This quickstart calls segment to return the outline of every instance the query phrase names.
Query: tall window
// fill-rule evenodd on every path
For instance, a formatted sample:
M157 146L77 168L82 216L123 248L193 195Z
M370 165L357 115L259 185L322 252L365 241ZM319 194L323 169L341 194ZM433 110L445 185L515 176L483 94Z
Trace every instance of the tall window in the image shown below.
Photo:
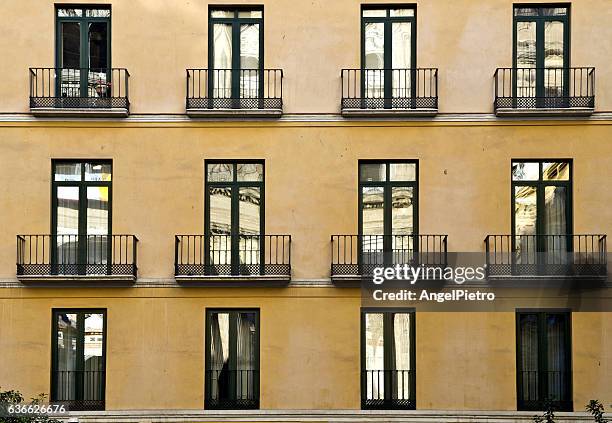
M393 98L406 98L411 97L412 93L411 87L415 86L416 73L410 70L416 67L416 21L414 8L402 5L398 5L391 7L382 7L374 5L362 6L362 66L364 73L362 80L362 90L367 98L385 99L385 104L379 107L392 107Z
M359 161L359 218L362 259L362 263L381 263L379 255L385 254L384 261L394 263L410 263L418 243L415 242L414 236L418 231L417 227L418 219L418 161Z
M210 409L255 409L259 407L259 310L248 309L244 310L231 309L223 310L209 309L206 313L206 345L205 408Z
M206 161L206 182L205 233L208 239L205 255L208 264L222 274L237 274L258 274L263 261L264 245L262 238L264 231L264 161L259 161Z
M106 314L106 310L90 309L54 309L52 314L53 318L51 403L62 403L72 410L103 410L105 406Z
M528 264L549 262L563 264L569 259L567 253L572 247L572 223L572 203L571 198L572 176L572 162L567 160L514 160L512 164L512 196L513 208L512 219L514 248L517 264Z
M75 161L53 160L52 165L52 241L52 262L55 266L55 272L72 274L79 273L105 273L105 266L110 264L111 207L112 187L112 163L108 161ZM85 262L90 268L85 269ZM100 267L96 272L94 267Z
M406 409L414 409L416 401L415 342L415 315L413 311L403 310L392 310L388 309L364 309L361 316L362 374L361 382L362 400L362 408L368 408L391 409L395 408Z
M57 80L59 97L110 97L110 26L111 12L110 7L100 6L73 7L69 5L56 6L56 66L60 69Z
M566 97L569 86L568 68L569 64L569 5L551 6L552 5L524 6L519 4L514 6L514 67L516 68L515 97L552 97L556 98Z
M262 76L263 68L263 8L242 8L235 8L211 9L209 23L209 67L212 71L209 81L209 92L213 93L213 98L229 98L233 99L261 97L263 80Z
M517 364L518 410L544 410L551 404L556 410L567 411L572 411L571 372L571 316L570 312L548 311L521 311L516 314L517 328Z

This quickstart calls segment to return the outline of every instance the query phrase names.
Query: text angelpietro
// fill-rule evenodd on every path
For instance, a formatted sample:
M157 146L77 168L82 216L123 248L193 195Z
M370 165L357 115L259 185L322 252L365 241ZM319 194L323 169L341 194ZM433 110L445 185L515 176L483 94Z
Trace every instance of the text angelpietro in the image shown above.
M495 298L495 294L490 292L474 291L470 291L462 289L455 289L448 292L431 292L423 289L418 295L416 291L402 289L402 290L387 292L379 289L374 291L372 295L374 300L379 301L434 301L440 303L454 301L493 301Z

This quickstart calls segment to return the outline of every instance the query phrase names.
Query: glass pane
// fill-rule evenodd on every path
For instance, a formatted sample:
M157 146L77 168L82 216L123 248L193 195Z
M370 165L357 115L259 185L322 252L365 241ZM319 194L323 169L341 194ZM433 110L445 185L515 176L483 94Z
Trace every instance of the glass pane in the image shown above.
M516 22L517 27L516 30L517 35L516 46L516 77L516 91L518 97L536 97L536 73L535 69L530 69L536 67L536 22Z
M210 234L229 235L231 232L231 193L232 189L228 187L209 187L210 217Z
M384 235L384 187L362 187L362 235Z
M545 249L546 253L544 258L547 264L566 264L568 260L567 215L567 196L565 187L546 186L545 191L544 212L543 227L541 233L545 235Z
M548 365L547 372L547 377L548 399L552 401L560 401L569 399L569 393L567 390L569 374L568 370L566 366L569 352L567 348L566 329L568 321L565 315L559 314L550 314L545 317L547 317L547 361Z
M373 182L386 181L386 164L382 163L373 163L369 164L360 164L360 181L365 182Z
M87 250L88 264L94 264L103 265L108 263L109 221L109 191L108 187L87 187ZM95 269L89 269L90 272L101 273L105 273L106 268L99 268Z
M390 16L393 17L409 17L414 16L414 9L391 9L390 12Z
M390 163L390 181L416 181L416 163Z
M237 313L236 344L236 397L240 399L251 399L254 391L256 366L256 352L257 348L256 341L256 318L255 313Z
M550 97L562 97L564 86L564 62L564 27L563 22L557 21L546 21L544 24L544 64L545 68L558 68L556 69L546 69L544 72L545 96Z
M238 17L241 18L262 18L263 16L263 12L261 11L239 11L238 13Z
M237 166L237 177L238 181L263 181L264 173L263 164L249 163L238 163Z
M250 187L241 187L239 190L239 230L240 234L251 235L260 235L260 188Z
M538 16L538 8L532 7L517 7L513 10L515 11L515 16Z
M62 22L60 27L61 37L61 65L62 69L60 77L60 93L61 97L80 97L80 69L81 65L80 32L80 24L77 22Z
M101 18L106 17L110 17L111 13L110 9L87 9L86 12L86 16L89 17L96 17Z
M55 181L81 181L81 163L63 163L55 165L54 178Z
M61 8L57 10L57 16L60 17L81 17L82 15L83 10L82 9L72 8Z
M259 98L259 69L260 65L259 54L259 35L259 24L244 24L240 26L240 64L241 68L240 81L240 98Z
M58 313L57 318L57 366L55 370L56 384L56 396L52 400L71 400L76 399L77 359L77 342L78 338L77 319L77 314Z
M392 25L392 66L393 70L392 74L393 78L392 85L392 97L397 98L407 98L411 96L411 71L409 70L412 66L411 55L411 22L394 22Z
M393 344L394 350L392 354L395 374L391 381L397 398L400 399L410 399L410 374L413 369L411 367L411 349L410 314L404 313L392 313L394 343Z
M102 314L85 314L84 333L84 361L83 392L84 400L101 400L103 397L104 375L103 346L103 342L104 322Z
M111 181L112 177L111 172L111 164L85 163L85 181Z
M234 165L227 163L217 163L213 164L207 164L207 178L208 182L233 182L233 177Z
M367 399L384 399L384 376L384 317L382 313L367 313L365 316L365 355L366 387Z
M88 40L89 46L88 69L88 97L100 97L107 98L111 96L110 85L107 80L108 64L108 52L107 35L108 26L106 22L89 23L89 35Z
M61 186L57 188L57 234L78 234L79 208L79 187L69 187Z
M387 13L387 9L365 9L363 10L362 11L362 16L365 17L386 17Z
M384 23L365 23L365 61L364 82L365 89L364 98L384 98L384 70L384 51L385 47L384 40Z
M407 235L413 233L413 211L414 189L411 187L392 187L392 235Z
M536 257L536 240L535 236L537 232L536 224L537 214L537 191L535 187L531 186L517 186L515 189L515 202L514 206L515 220L515 236L516 259L518 264L534 264Z
M521 400L539 400L539 394L538 357L539 353L538 338L538 317L534 314L524 315L519 316L519 323L520 333L518 333L520 345L520 357L521 387L520 391L522 396Z
M543 162L543 180L558 180L569 181L569 171L570 167L568 162Z
M231 89L232 85L231 81L232 57L232 24L213 24L213 31L214 42L213 49L214 56L213 61L214 73L213 77L214 81L213 98L231 98Z
M541 8L540 11L542 16L566 16L567 14L567 8L563 7L554 7L552 8L549 7L545 8Z
M212 11L211 12L211 17L214 18L232 18L236 15L234 11L226 10L214 10Z
M223 398L230 398L229 393L230 378L229 371L229 352L230 348L229 341L229 313L212 313L210 316L210 348L208 352L210 358L210 362L207 366L207 371L209 372L210 388L211 389L210 398L216 399Z
M514 181L529 180L539 180L539 163L535 162L512 162L512 178Z

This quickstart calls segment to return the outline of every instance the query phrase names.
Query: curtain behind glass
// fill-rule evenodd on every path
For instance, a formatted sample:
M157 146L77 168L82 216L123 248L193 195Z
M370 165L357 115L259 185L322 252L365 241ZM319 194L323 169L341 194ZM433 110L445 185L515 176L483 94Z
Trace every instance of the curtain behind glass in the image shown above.
M392 97L397 98L406 98L411 96L411 51L412 47L411 36L411 22L394 22L392 25L392 65L393 70L392 81Z
M544 74L545 96L550 97L559 97L563 96L564 88L564 72L563 68L565 64L564 57L564 24L560 21L546 21L544 24L544 68L556 68L554 69L546 69Z
M522 388L521 391L522 396L520 399L524 401L533 401L538 400L539 384L538 359L539 352L538 337L538 315L520 315L519 325L520 329L519 339L520 343L520 367Z
M242 24L240 27L240 67L241 71L240 78L240 98L259 98L259 77L260 60L259 56L260 38L259 24Z
M567 319L565 315L557 314L547 315L547 363L548 361L547 378L548 396L550 400L557 401L564 401L568 400L567 383L568 373L566 372L567 354L566 349L567 341L566 337Z
M536 263L536 253L537 249L535 236L537 232L536 222L537 220L537 190L535 186L515 186L514 215L515 221L515 258L517 264L532 264Z
M384 397L384 336L384 315L381 313L365 313L365 367L366 399L383 399Z
M255 372L256 370L255 365L256 359L255 355L256 349L256 322L254 313L237 313L237 341L236 349L237 353L236 362L237 369L236 382L236 397L240 399L251 399L254 392Z
M79 217L79 187L59 186L57 189L57 221L56 226L57 264L76 264L78 260L78 247Z
M212 313L210 316L210 362L209 366L210 376L210 388L211 390L210 397L214 399L224 398L228 398L229 392L229 313Z
M214 73L213 77L214 81L213 98L232 98L232 24L213 24L213 30L214 44L213 48L214 58Z
M103 343L104 321L102 314L85 314L84 331L84 354L83 397L84 400L103 400L103 395L104 368L103 353Z
M392 399L410 399L410 374L413 369L411 367L411 348L410 341L411 337L410 328L410 314L404 313L394 313L392 316L393 332L392 345L387 345L391 350L391 361L393 366L391 374L392 394Z
M568 259L568 250L566 210L567 203L566 188L562 186L546 186L545 191L544 216L544 227L542 233L546 235L546 259L548 263L563 264L567 263Z
M56 381L56 397L52 400L74 400L76 396L77 362L77 344L78 340L77 319L77 315L61 313L57 315L57 356Z
M364 85L365 89L364 98L384 98L384 73L382 69L384 69L384 52L385 48L384 37L384 23L365 23L365 66Z
M516 73L516 93L517 97L536 97L536 91L536 22L516 22L516 65L517 69Z

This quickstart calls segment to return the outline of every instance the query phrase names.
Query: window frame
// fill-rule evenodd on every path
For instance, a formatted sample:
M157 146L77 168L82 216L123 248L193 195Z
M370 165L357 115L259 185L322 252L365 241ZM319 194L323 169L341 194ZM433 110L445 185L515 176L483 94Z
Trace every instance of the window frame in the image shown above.
M526 315L537 315L538 358L538 385L539 389L538 396L544 396L536 401L543 405L547 402L546 397L548 389L540 373L546 372L548 362L546 349L547 347L546 316L551 315L565 315L567 324L565 332L566 339L565 346L566 357L565 368L567 370L568 378L566 385L568 401L560 401L566 405L555 409L555 411L573 411L573 368L572 339L572 310L567 308L535 309L525 308L520 308L515 311L516 364L517 411L545 411L545 407L529 407L524 405L522 400L521 351L521 327L520 317Z
M208 64L209 72L213 73L208 79L208 92L213 94L215 85L214 48L214 24L230 24L232 27L232 68L231 86L232 93L230 99L237 100L241 99L240 92L240 72L241 68L240 61L241 57L240 50L240 26L243 24L259 24L259 30L259 93L264 93L264 80L263 76L264 64L264 6L255 4L251 5L228 5L210 4L208 10ZM242 18L238 16L241 11L261 11L261 18ZM212 12L220 10L229 11L234 12L234 16L230 18L217 18L212 16Z
M107 353L107 308L52 308L51 313L51 368L49 398L49 402L61 402L57 399L57 380L56 373L58 365L58 343L57 337L58 331L57 318L59 314L77 314L77 331L78 329L77 353L82 356L77 357L77 366L84 367L84 314L102 314L103 318L103 331L102 352L103 374L101 392L102 411L106 408L106 375ZM83 401L82 397L84 393L82 389L83 385L81 381L81 391L75 390L76 399L71 401ZM77 410L77 408L71 408L71 410ZM80 348L79 345L79 338L81 343ZM85 407L78 407L79 410Z
M386 207L392 204L392 188L397 187L409 187L413 188L413 230L412 235L418 236L419 232L419 215L418 211L419 207L419 159L380 159L364 159L358 161L358 173L357 177L358 185L358 234L360 238L363 234L363 187L373 187L382 186L384 189L384 202L385 206L384 213L384 233L380 235L392 236L392 207ZM390 181L390 164L415 164L415 181ZM361 169L363 164L386 164L386 181L374 181L370 182L361 180Z
M362 307L360 310L360 374L361 409L416 409L416 382L417 378L416 357L416 308L412 307ZM411 398L407 399L412 403L409 407L390 406L384 405L381 407L366 405L367 388L363 374L366 370L366 323L365 319L367 314L383 314L383 339L384 345L383 356L385 372L390 361L391 354L386 346L388 337L392 335L392 327L389 327L390 317L394 314L410 314L410 364L411 368L410 387ZM393 399L384 398L384 402L390 401ZM385 389L385 397L389 391ZM385 387L389 383L385 380Z
M260 381L261 361L260 357L261 341L261 316L260 308L252 307L239 308L233 307L207 307L205 310L205 324L204 379L204 409L259 409L260 405ZM213 313L225 313L229 314L229 343L230 347L229 356L229 362L236 361L235 349L230 346L235 343L237 334L236 327L236 316L240 313L255 313L255 319L256 333L255 340L255 365L256 371L254 376L253 391L255 407L211 407L209 394L211 394L210 381L207 375L210 370L211 362L210 352L211 342L210 327L211 317ZM234 351L234 355L232 358L232 351Z
M545 56L544 41L544 24L548 21L562 21L564 26L563 41L563 51L564 57L563 72L565 81L569 81L569 68L571 65L571 3L556 3L514 3L512 10L512 27L513 35L512 39L513 69L518 69L517 64L517 24L520 22L535 22L536 28L536 68L542 71L536 71L536 82L535 86L536 98L544 97L544 60ZM560 7L566 8L567 12L566 16L550 16L542 14L542 9ZM538 9L538 16L516 16L516 10L522 8L534 8ZM513 97L517 98L517 72L514 72L513 81ZM569 84L564 84L564 96L568 97L569 89Z
M549 186L561 186L566 188L567 198L566 210L567 230L568 239L571 244L571 235L573 235L573 159L569 158L555 158L537 159L531 158L527 159L519 158L512 158L510 165L511 197L511 231L513 242L516 236L515 193L515 187L526 186L535 186L537 190L536 210L537 214L536 219L536 235L547 235L541 233L540 229L543 225L544 214L539 211L544 209L544 202L545 188ZM555 180L543 180L543 163L550 163L548 162L568 163L569 167L569 181ZM539 167L538 180L527 180L515 181L513 177L512 166L514 162L531 163L538 163Z

